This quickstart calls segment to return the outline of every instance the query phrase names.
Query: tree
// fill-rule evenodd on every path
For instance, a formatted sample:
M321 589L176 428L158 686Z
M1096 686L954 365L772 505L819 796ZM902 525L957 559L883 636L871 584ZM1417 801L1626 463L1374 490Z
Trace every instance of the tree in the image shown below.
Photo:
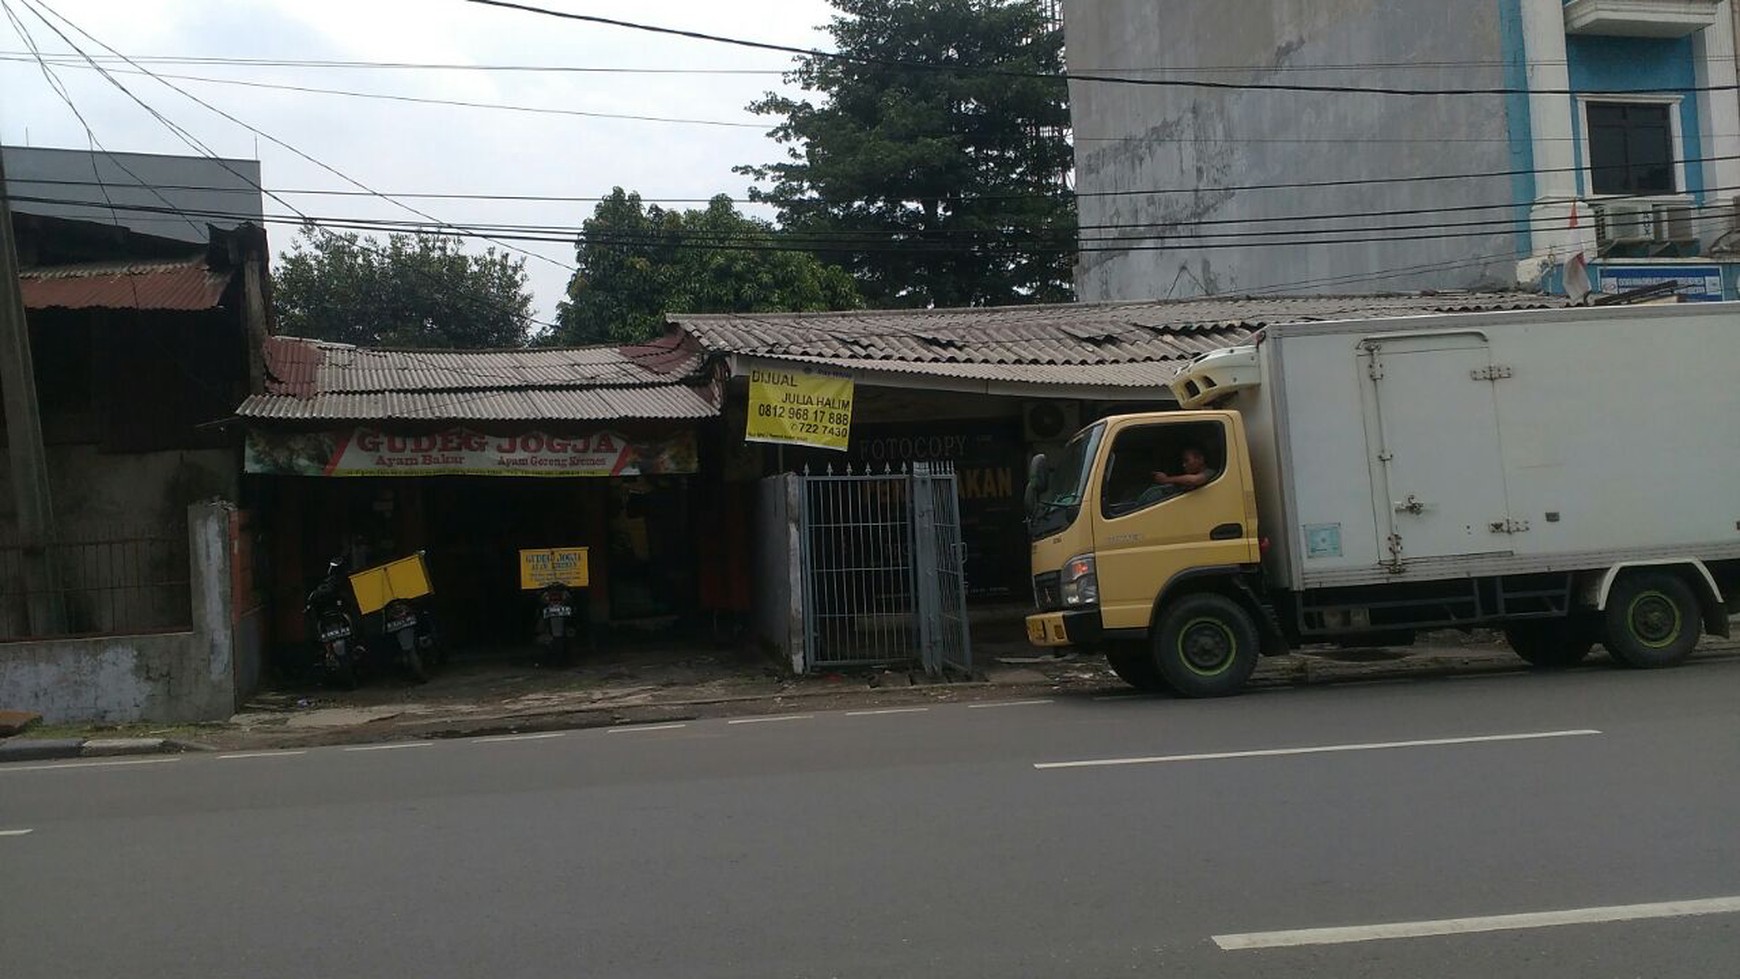
M771 223L742 215L728 196L716 196L705 209L675 210L644 204L640 196L617 188L595 207L594 215L585 221L577 247L578 272L570 281L567 300L558 307L558 341L568 343L639 342L663 334L665 312L754 312L836 310L862 305L850 274L786 243Z
M850 268L873 305L952 306L1070 300L1076 212L1065 180L1073 165L1061 30L1037 0L829 0L840 13L828 26L840 58L802 55L785 79L821 96L820 104L770 93L748 107L755 113L785 117L769 134L787 147L787 161L737 170L771 186L752 191L751 199L773 202L791 238Z
M523 261L489 248L480 255L465 252L460 238L435 234L390 234L384 246L353 233L333 233L306 226L274 275L274 300L280 333L368 346L436 348L520 347L527 342L532 306Z

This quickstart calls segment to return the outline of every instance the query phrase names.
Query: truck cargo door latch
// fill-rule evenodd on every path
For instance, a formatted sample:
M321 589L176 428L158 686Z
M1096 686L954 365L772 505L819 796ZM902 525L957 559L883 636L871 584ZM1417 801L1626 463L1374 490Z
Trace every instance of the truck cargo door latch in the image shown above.
M1469 371L1473 380L1482 380L1493 381L1510 378L1514 375L1511 367L1504 365L1489 365L1489 366Z
M1490 532L1512 534L1526 532L1530 529L1528 521L1520 521L1508 519L1501 521L1494 521L1489 524Z
M1420 500L1413 494L1409 494L1406 500L1392 503L1395 512L1419 515L1427 508L1428 504Z

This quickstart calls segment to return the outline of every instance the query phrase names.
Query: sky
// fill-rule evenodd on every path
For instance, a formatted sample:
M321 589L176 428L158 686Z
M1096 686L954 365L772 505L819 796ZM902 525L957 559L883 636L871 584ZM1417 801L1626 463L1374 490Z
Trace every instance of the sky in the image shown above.
M792 62L784 55L445 0L29 0L48 7L125 56L685 69L669 74L141 63L155 73L596 113L675 117L751 125L729 126L627 120L408 103L176 79L172 83L376 191L598 197L619 185L652 201L728 194L743 200L750 182L731 167L779 160L785 151L765 135L774 119L753 116L744 107L768 90L791 91L779 76ZM421 221L394 203L376 198L295 194L288 191L356 189L340 177L238 126L159 82L115 61L116 77L142 100L222 156L261 160L264 185L307 214ZM824 26L833 11L823 0L526 0L535 6L804 47L828 47ZM96 138L109 151L186 154L198 152L95 71L69 62L79 56L18 0L3 0L42 49ZM86 128L53 90L13 24L0 16L0 143L90 149ZM416 199L406 202L442 221L577 226L591 214L593 203ZM572 245L512 243L540 255L525 262L538 320L551 320L572 271ZM295 228L279 223L268 227L276 251L290 247ZM91 54L104 53L76 32L66 32ZM268 198L266 214L288 214L286 206Z

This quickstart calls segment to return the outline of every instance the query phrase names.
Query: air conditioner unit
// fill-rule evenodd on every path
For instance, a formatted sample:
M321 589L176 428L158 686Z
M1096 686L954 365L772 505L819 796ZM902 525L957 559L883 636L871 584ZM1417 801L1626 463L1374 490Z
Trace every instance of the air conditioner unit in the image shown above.
M1597 229L1598 243L1602 245L1613 244L1648 242L1655 239L1656 227L1655 204L1647 201L1625 200L1597 204Z
M1688 242L1695 238L1693 223L1694 211L1692 207L1682 204L1657 204L1654 209L1655 227L1655 240L1667 242Z
M1036 401L1023 404L1023 427L1024 439L1029 443L1060 442L1066 440L1080 428L1079 403L1072 401Z

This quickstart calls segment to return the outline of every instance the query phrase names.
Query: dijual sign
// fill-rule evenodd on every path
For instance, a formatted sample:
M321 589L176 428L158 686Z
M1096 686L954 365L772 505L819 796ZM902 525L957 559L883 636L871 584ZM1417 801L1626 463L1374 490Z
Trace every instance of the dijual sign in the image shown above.
M336 433L281 433L250 431L247 436L244 468L247 473L274 475L361 476L493 475L566 477L585 476L603 477L694 473L697 469L696 446L691 432L660 440L634 440L615 432L599 432L582 436L560 436L536 432L490 436L462 428L419 434L393 434L365 427Z
M750 373L746 441L783 443L846 451L850 438L854 384L850 377L785 369L753 368Z

